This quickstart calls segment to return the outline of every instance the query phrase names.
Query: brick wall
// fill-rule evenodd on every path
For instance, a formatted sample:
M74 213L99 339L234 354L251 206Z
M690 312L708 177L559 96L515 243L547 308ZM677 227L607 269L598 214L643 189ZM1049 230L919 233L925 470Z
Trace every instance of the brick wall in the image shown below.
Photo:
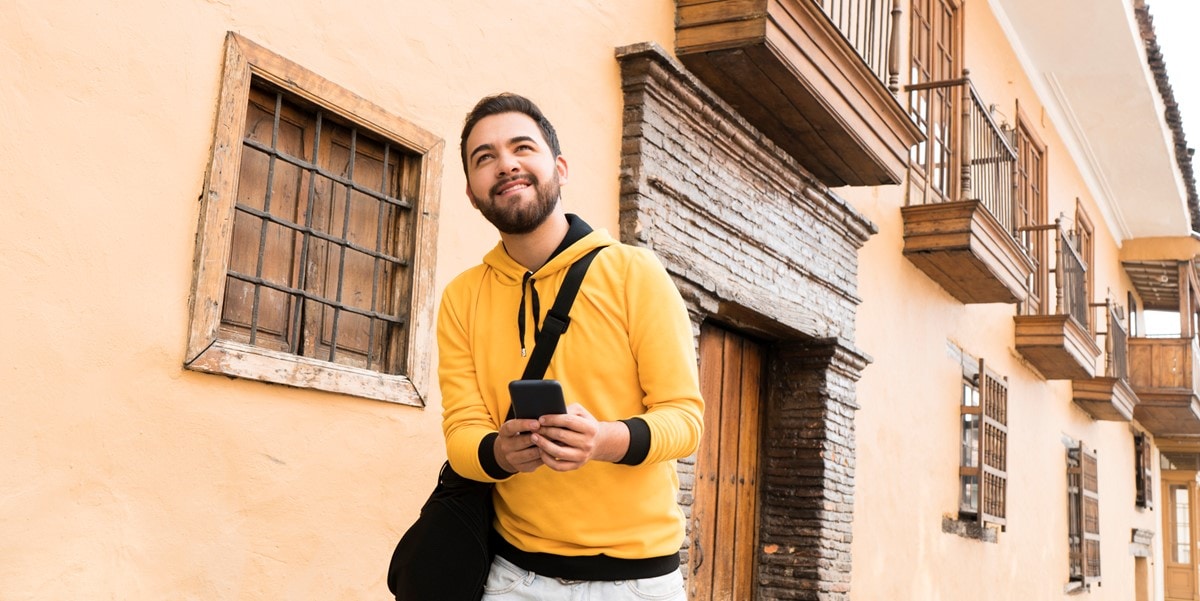
M868 360L853 347L856 305L857 251L876 228L754 129L657 46L645 44L618 49L625 95L621 182L621 236L623 241L653 249L674 277L697 323L709 318L769 342L762 448L757 599L847 599L850 586L850 545L853 510L855 382ZM681 462L681 503L690 511L693 465Z

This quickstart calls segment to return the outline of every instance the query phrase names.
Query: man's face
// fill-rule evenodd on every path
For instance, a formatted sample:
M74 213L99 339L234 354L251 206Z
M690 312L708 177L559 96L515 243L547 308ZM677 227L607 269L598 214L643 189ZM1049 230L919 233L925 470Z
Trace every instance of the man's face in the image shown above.
M466 147L467 195L476 209L503 234L524 234L533 231L555 210L560 196L560 187L567 181L567 165L564 158L554 156L536 123L523 113L510 112L488 116L478 122L468 136Z

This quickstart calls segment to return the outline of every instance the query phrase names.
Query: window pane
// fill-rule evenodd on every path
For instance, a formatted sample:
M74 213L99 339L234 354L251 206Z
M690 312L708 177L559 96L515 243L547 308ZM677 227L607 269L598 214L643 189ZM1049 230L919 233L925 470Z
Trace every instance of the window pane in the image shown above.
M980 421L979 416L971 414L963 414L962 422L961 465L964 467L978 467L979 449L979 431Z
M979 509L979 480L978 476L969 476L963 475L961 479L960 504L960 513L977 514Z
M1172 506L1171 513L1172 527L1169 535L1173 537L1171 543L1172 561L1176 563L1190 563L1190 504L1187 485L1170 485L1170 495Z

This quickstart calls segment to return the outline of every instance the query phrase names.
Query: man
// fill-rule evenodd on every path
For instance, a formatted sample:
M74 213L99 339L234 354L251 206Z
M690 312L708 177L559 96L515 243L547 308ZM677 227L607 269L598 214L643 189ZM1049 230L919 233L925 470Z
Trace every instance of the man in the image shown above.
M663 267L649 251L620 244L603 231L595 231L560 205L560 187L568 183L568 167L551 124L531 101L517 95L503 94L482 99L467 117L460 141L470 203L498 229L501 241L480 264L458 276L445 290L438 319L439 369L448 457L455 471L471 479L495 482L495 558L486 585L484 600L553 599L686 599L678 555L684 536L684 518L677 501L676 459L693 454L701 438L703 403L699 392L692 326L682 300ZM568 406L567 414L506 421L510 404L508 382L521 377L538 328L571 263L596 247L603 247L588 270L570 314L570 327L562 336L544 378L560 380Z

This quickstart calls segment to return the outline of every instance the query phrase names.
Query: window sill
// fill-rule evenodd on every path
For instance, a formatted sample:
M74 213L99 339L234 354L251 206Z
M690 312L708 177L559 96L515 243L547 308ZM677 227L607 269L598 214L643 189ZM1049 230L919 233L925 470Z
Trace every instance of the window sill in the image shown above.
M225 340L217 340L197 357L185 365L188 369L268 382L301 388L308 388L419 407L425 406L420 393L409 378L397 375L387 375L368 370L321 361Z
M956 535L965 538L982 541L988 543L998 543L998 538L997 528L984 526L975 521L960 520L956 517L944 514L942 522L942 528L943 532Z

